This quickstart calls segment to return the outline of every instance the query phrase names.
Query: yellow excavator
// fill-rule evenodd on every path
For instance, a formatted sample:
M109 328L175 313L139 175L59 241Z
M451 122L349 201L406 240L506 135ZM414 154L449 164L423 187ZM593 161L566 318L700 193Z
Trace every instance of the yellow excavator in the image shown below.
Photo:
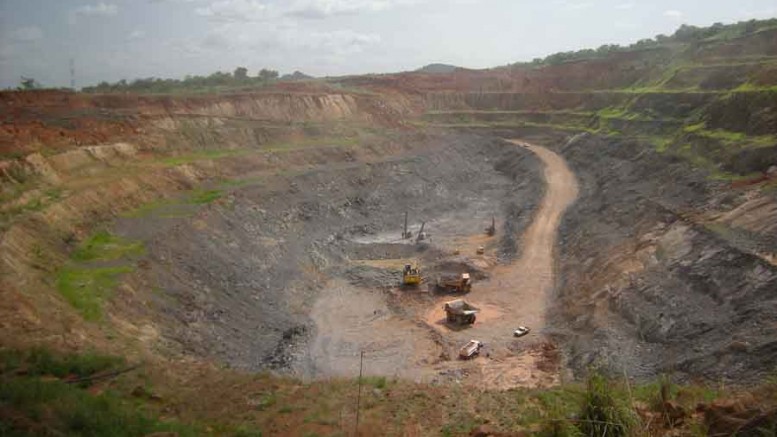
M402 284L405 286L418 286L421 282L421 272L419 267L414 267L410 264L406 264L403 271L403 275Z

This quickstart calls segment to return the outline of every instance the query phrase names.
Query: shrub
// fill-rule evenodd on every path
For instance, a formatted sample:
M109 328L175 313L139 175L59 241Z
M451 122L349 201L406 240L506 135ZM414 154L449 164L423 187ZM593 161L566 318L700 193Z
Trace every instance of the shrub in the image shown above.
M587 388L581 408L578 427L583 434L588 436L615 437L627 436L634 427L636 418L632 411L620 400L616 397L613 388L606 378L597 372L594 372L587 381Z

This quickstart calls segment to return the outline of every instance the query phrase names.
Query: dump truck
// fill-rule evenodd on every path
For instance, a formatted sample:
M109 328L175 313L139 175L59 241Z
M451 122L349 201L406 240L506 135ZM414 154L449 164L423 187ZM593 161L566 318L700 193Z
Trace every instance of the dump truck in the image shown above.
M470 340L467 344L460 348L459 353L459 358L464 360L472 358L478 355L480 351L480 349L484 347L483 343L477 340Z
M469 273L463 273L460 275L453 275L438 277L436 283L437 290L446 292L463 293L467 293L471 291L471 281Z
M409 264L406 264L403 271L403 275L402 284L405 286L418 286L422 280L420 269Z
M475 322L478 309L462 299L458 299L444 303L444 309L446 313L446 320L450 323L461 325L473 324Z

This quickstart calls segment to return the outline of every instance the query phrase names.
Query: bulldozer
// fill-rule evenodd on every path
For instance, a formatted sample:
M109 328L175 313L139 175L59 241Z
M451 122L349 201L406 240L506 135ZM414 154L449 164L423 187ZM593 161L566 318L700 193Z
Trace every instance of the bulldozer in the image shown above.
M462 299L458 299L444 303L444 309L446 313L446 318L447 322L460 325L465 325L472 324L475 322L478 309Z
M414 267L410 264L406 264L403 271L403 275L402 284L405 286L418 286L421 282L421 272L419 267Z
M471 287L472 285L469 273L462 273L461 275L455 276L446 276L438 277L435 285L438 290L451 293L467 293L471 291Z

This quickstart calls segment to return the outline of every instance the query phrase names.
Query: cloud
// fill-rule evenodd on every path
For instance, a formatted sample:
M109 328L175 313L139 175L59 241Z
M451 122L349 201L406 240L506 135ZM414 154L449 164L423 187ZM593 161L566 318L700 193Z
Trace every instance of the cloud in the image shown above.
M133 31L126 37L127 41L138 41L144 39L146 35L146 32L142 30L138 29L137 29Z
M215 0L205 6L194 9L196 14L217 22L247 22L268 21L285 17L311 19L320 19L332 16L384 11L402 5L409 5L421 3L429 0L285 0L281 2L270 2L266 0ZM154 0L158 1L187 1L185 0Z
M757 18L764 19L773 18L777 13L777 6L772 8L763 9L757 10L742 10L739 14L740 18L747 19L752 19Z
M27 26L10 30L0 29L0 61L9 61L14 59L25 53L29 55L31 51L35 51L39 49L37 42L41 41L44 37L43 31L37 26Z
M119 9L117 5L108 3L101 2L93 5L89 4L80 6L70 12L68 19L69 23L73 26L77 22L79 17L110 17L118 15Z
M350 55L363 52L367 47L381 42L381 37L377 34L364 34L348 30L337 30L329 32L313 32L303 35L298 35L301 37L299 45L305 49L317 52L336 55Z
M666 17L674 20L678 20L682 19L684 14L680 11L678 10L667 10L662 14Z
M14 42L24 43L35 42L42 40L44 36L43 31L39 27L35 26L26 26L28 27L23 27L10 31L7 37L10 40Z
M628 3L622 3L615 6L615 9L620 10L629 10L634 8L635 4L636 3L630 2Z
M376 12L386 10L391 8L398 4L407 3L402 1L393 0L291 0L284 14L306 18L322 18L335 15L353 14L364 12Z
M257 0L220 0L213 2L207 6L194 9L196 14L210 19L214 21L233 22L237 22L260 21L266 18L269 7L265 4Z
M41 46L37 43L44 39L44 33L38 26L26 26L13 29L0 29L0 63L8 62L13 65L28 65L40 59Z
M565 0L557 0L553 3L560 6L563 10L568 11L575 11L587 9L595 5L594 3L589 1L585 2Z
M114 16L118 14L118 6L114 4L110 4L102 2L92 5L84 5L79 7L74 10L74 15L79 16Z

